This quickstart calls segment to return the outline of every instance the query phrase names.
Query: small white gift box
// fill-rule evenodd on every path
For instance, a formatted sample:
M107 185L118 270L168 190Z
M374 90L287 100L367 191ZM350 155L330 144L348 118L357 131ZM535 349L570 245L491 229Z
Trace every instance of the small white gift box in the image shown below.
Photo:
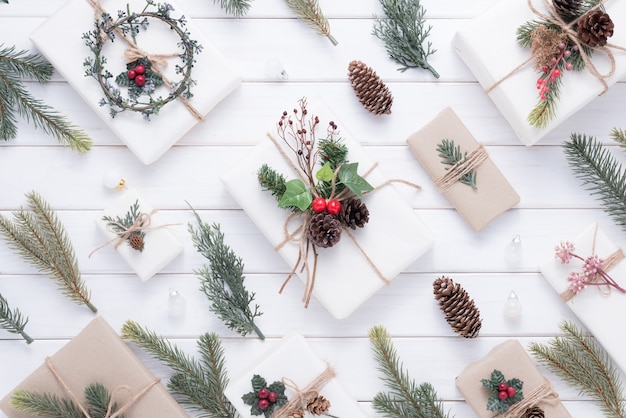
M101 212L95 220L96 224L109 242L139 277L144 281L149 279L162 269L183 251L183 245L167 226L158 212L144 201L134 189L130 188L110 207ZM109 217L115 220L125 217L135 203L139 205L139 214L147 214L149 218L149 225L142 231L145 235L144 240L144 248L140 251L132 248L127 239L121 240L115 230L104 217ZM92 256L98 256L96 251Z

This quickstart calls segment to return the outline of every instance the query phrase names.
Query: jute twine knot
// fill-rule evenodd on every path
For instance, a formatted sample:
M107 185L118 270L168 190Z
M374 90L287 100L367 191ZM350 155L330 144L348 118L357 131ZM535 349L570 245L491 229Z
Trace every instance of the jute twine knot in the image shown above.
M519 418L525 410L542 402L554 405L559 402L559 395L553 388L548 380L544 378L544 382L531 391L525 394L524 398L510 407L507 412L497 415L498 417L507 418Z
M446 190L454 184L465 175L478 167L488 158L488 154L483 145L481 144L471 151L467 156L467 157L450 167L447 173L434 181L435 185L442 190Z
M292 389L296 392L295 396L290 399L286 404L271 415L271 418L288 418L291 413L296 410L306 410L308 401L317 396L324 386L336 376L334 369L328 364L324 371L321 373L304 388L300 389L298 385L292 380L284 376L281 380L284 385Z

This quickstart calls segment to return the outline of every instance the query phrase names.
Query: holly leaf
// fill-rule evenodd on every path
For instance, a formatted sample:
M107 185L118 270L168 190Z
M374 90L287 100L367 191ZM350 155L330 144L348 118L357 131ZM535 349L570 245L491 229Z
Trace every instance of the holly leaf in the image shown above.
M491 380L496 383L496 385L501 382L506 382L503 373L498 370L496 370L494 369L491 375Z
M342 184L355 194L357 197L361 197L364 191L370 191L374 189L366 180L357 173L358 163L349 163L343 165L339 168L338 175L339 180L341 184Z
M131 83L131 82L126 72L122 73L121 73L116 77L115 81L119 86L124 87L129 87Z
M253 404L257 403L258 399L256 392L249 392L242 396L242 400L243 400L245 404L250 405L255 405Z
M262 388L267 387L267 383L265 379L259 375L255 374L251 380L252 386L255 392L257 392Z
M316 174L317 181L318 180L324 182L329 182L333 179L334 175L334 173L330 166L330 162L326 162L322 167Z
M498 398L494 396L490 396L488 399L487 406L486 405L487 410L494 411L498 411L501 407L500 403L501 403L499 399Z
M299 179L288 180L285 184L286 189L278 204L279 207L285 207L294 206L303 211L307 210L313 199L311 192L307 188L303 181Z

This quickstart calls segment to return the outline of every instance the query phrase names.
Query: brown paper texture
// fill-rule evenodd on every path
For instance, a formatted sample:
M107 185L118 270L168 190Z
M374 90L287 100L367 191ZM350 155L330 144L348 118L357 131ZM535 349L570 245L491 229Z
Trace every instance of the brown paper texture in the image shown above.
M532 360L517 340L510 339L494 347L485 358L467 366L456 379L456 385L466 401L472 408L479 418L486 418L495 417L498 413L485 409L490 393L481 383L481 379L489 379L494 369L501 371L506 379L519 378L523 383L522 391L525 395L544 382L544 378L540 373ZM551 418L566 418L571 416L559 400L555 405L544 401L538 404L545 412L545 416Z
M508 182L489 157L477 169L477 190L458 181L446 189L441 191L462 216L474 231L478 232L487 226L493 219L519 202L520 197ZM437 151L437 145L444 139L454 140L455 146L460 146L463 153L469 153L480 145L452 109L448 107L439 113L434 119L408 138L407 143L412 152L434 181L446 174L448 166L442 163Z
M155 379L152 374L101 316L91 322L73 339L52 356L50 358L54 366L71 390L84 406L84 390L89 384L100 382L111 392L120 385L130 386L136 394ZM158 383L124 413L126 418L165 418L188 417L187 413L181 408L162 385ZM51 393L63 398L68 398L56 379L44 363L14 389L26 388L32 391ZM10 406L11 392L0 401L0 408L10 418L25 418L33 416L16 411ZM122 404L127 395L120 394L118 404Z

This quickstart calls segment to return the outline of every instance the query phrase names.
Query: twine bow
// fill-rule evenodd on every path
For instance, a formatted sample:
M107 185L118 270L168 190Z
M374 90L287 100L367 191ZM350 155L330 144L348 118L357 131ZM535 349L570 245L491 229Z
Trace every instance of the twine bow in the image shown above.
M510 407L507 412L498 415L498 417L507 418L517 418L521 416L523 412L530 407L542 402L548 403L554 405L559 402L559 395L553 388L548 380L544 379L542 383L531 391L525 394L524 398Z
M450 187L465 175L479 166L488 158L488 154L483 145L481 144L471 151L467 156L467 157L450 167L446 174L433 181L438 188L445 190Z
M122 414L146 394L151 389L160 382L160 378L154 378L143 388L135 394L135 391L129 386L125 385L121 385L117 387L112 391L110 400L104 418L116 418ZM71 399L78 407L86 418L92 418L90 414L86 410L61 376L48 356L46 359L46 365L56 379L59 384ZM129 397L125 404L115 412L112 410L116 402L114 398L116 394L123 391L128 393Z
M284 377L281 380L284 385L292 389L296 392L296 395L283 406L270 416L273 418L288 418L294 410L306 410L307 405L309 400L319 395L322 388L336 376L334 369L328 364L324 371L321 373L304 388L300 389L298 385L291 379Z

